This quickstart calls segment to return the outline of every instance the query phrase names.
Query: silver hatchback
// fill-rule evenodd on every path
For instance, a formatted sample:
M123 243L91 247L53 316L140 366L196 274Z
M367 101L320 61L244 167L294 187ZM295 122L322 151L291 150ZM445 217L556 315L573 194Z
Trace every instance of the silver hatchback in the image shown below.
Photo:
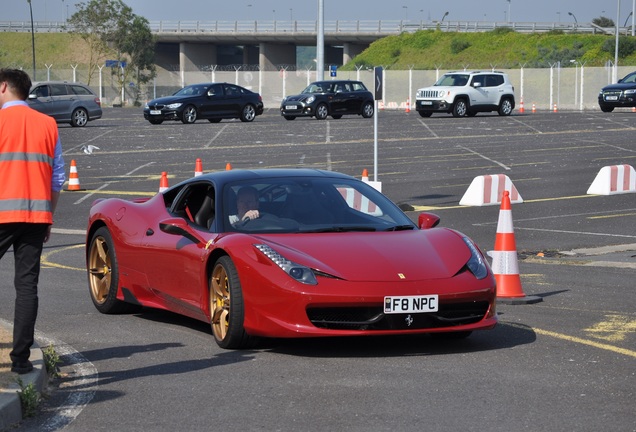
M54 118L59 123L69 123L75 127L82 127L86 125L88 121L95 120L102 117L102 112L100 100L89 87L83 84L74 82L72 83L57 81L50 81L46 82L37 82L32 85L27 101L30 106L35 109Z

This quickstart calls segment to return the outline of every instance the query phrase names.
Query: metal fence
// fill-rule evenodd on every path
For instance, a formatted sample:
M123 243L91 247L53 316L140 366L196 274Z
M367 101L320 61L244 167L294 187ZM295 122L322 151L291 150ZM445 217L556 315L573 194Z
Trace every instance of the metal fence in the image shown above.
M602 87L612 82L613 67L587 67L576 64L568 67L505 69L514 87L518 109L522 99L526 110L530 110L533 104L537 110L553 110L555 105L562 110L598 110L597 96ZM150 99L169 95L186 85L204 82L225 82L234 83L260 93L267 108L277 108L285 96L298 93L311 82L316 80L316 70L304 70L269 72L249 70L220 71L213 68L196 72L173 72L161 70L153 81L138 88L132 83L126 84L123 97L123 106L132 106L136 98L141 105ZM446 70L388 70L384 71L383 102L385 109L405 109L408 100L412 109L416 90L433 84ZM122 93L110 68L103 68L98 75L91 77L90 86L101 97L103 107L122 104ZM79 69L50 69L37 71L38 80L59 80L89 82L87 71ZM373 70L361 69L356 71L337 71L337 79L350 79L363 81L369 88L373 88ZM618 76L621 77L634 70L633 66L618 67Z

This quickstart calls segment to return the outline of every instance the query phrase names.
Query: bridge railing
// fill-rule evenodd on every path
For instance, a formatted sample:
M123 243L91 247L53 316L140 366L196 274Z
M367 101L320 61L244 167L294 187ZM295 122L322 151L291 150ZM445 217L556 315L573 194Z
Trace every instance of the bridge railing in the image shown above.
M590 23L524 22L455 21L380 20L333 20L324 22L325 33L358 33L386 35L436 29L449 32L479 32L490 31L500 28L508 28L514 31L525 33L556 31L586 33L603 33L614 34L616 28L601 28ZM218 33L223 34L246 33L277 33L284 35L299 33L317 33L317 22L312 20L276 20L204 21L182 20L184 21L149 21L150 30L154 33ZM65 32L73 29L64 21L33 21L33 30L40 33ZM0 21L0 32L31 32L31 21ZM631 26L618 28L621 34L630 34Z

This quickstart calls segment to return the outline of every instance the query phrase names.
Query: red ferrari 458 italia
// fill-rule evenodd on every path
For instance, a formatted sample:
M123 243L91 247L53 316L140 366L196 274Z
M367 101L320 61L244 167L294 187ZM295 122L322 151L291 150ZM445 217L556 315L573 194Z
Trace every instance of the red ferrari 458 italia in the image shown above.
M430 213L420 213L417 226L392 202L368 184L347 175L326 171L298 169L276 169L268 170L231 170L194 177L148 199L126 200L114 198L97 200L92 206L88 224L86 250L90 295L95 306L101 313L120 313L146 307L165 309L210 323L218 346L230 349L247 348L258 336L276 338L441 333L456 337L468 336L473 330L491 329L496 325L494 277L483 255L473 241L457 231L436 226L440 218Z

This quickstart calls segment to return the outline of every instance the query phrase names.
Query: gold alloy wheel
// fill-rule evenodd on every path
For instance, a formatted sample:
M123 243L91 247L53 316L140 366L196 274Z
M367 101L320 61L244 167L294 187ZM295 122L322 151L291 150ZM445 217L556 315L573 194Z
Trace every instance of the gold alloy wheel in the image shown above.
M213 332L216 339L220 341L226 337L229 326L230 312L230 284L227 272L225 268L222 264L217 264L214 269L211 280L210 295L210 300L211 322Z
M100 236L94 238L89 254L89 279L91 294L93 298L98 304L102 304L107 300L111 285L112 276L111 267L111 256L109 247L104 237Z

